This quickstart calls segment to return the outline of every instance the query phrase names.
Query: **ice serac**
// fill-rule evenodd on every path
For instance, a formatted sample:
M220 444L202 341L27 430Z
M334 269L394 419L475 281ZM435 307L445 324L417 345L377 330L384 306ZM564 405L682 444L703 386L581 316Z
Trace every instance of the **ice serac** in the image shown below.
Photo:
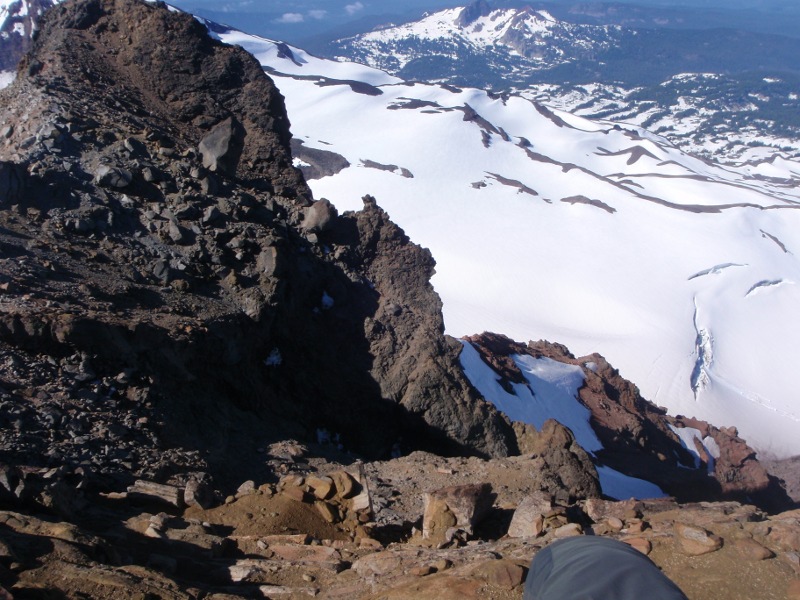
M271 440L290 435L310 439L318 427L336 433L345 447L372 456L388 455L393 446L482 455L507 455L516 449L511 425L475 392L458 368L458 343L444 336L440 299L429 283L435 264L429 251L415 245L370 197L361 210L339 215L322 199L315 205L300 171L291 165L289 122L281 96L252 55L212 39L194 17L138 0L82 0L63 3L49 11L13 85L0 92L0 122L9 125L0 144L0 261L0 351L20 368L4 373L2 395L7 409L25 426L2 437L0 460L22 466L91 460L95 475L163 479L182 469L207 470L217 477L241 481L266 468L257 451ZM46 429L50 437L24 435L33 426ZM315 213L316 227L304 219Z
M780 481L770 476L756 458L756 454L739 436L734 428L716 427L706 422L681 416L671 416L663 409L644 399L635 385L625 379L599 353L576 358L563 345L540 341L521 344L501 335L485 333L464 339L491 369L502 392L497 389L486 396L500 407L531 403L546 404L547 399L535 394L524 398L518 386L530 384L520 367L530 358L551 361L582 370L583 381L573 398L588 411L588 422L595 437L576 434L593 454L597 463L629 476L655 483L663 490L684 502L715 498L753 502L770 511L779 511L791 506L792 502ZM575 414L575 408L557 407L550 408L552 417L564 421L565 410ZM578 431L582 425L564 422ZM520 439L519 448L524 451L527 444ZM467 374L472 378L476 370L467 368ZM481 390L486 389L479 382L473 381ZM524 430L516 426L517 433Z

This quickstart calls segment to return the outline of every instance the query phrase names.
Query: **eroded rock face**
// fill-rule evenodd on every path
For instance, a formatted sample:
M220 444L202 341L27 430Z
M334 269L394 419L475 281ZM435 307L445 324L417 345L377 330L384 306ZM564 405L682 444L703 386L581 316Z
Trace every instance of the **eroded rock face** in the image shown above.
M35 31L38 18L53 5L53 0L18 0L14 2L5 2L6 8L0 12L0 19L5 17L0 23L0 71L13 71L22 55L29 49L32 35Z
M164 484L196 472L244 481L267 469L257 450L288 435L310 440L321 426L336 435L344 447L378 457L398 448L505 455L516 450L511 425L477 395L458 369L457 343L444 337L440 301L429 282L435 264L429 252L413 244L371 198L363 210L318 222L313 237L300 225L313 200L289 152L289 124L280 94L252 56L212 40L194 17L138 0L83 0L61 4L49 12L14 84L0 93L0 119L5 125L0 145L2 200L0 204L0 358L4 365L2 425L9 431L0 444L0 460L23 465L91 463L93 477L116 477L128 486L136 478Z
M735 428L716 427L705 422L681 416L673 417L641 396L637 387L625 379L599 354L576 358L562 345L541 341L521 344L501 335L486 333L466 338L480 353L485 362L494 369L506 391L512 392L512 383L523 383L525 379L512 359L513 355L522 354L547 358L581 367L585 382L578 392L578 400L591 411L591 426L605 448L596 454L600 461L623 473L654 482L667 492L684 501L693 501L715 498L754 502L764 509L774 512L790 507L792 502L778 479L770 476L756 458L756 454L738 435ZM671 428L689 427L697 431L700 438L689 451ZM515 424L519 447L522 452L536 435L532 427ZM712 456L702 443L703 438L713 440L718 456Z
M540 432L530 425L519 423L513 423L522 455L530 457L538 464L542 478L547 482L546 487L550 494L565 502L581 498L599 497L601 492L597 472L589 455L577 442L570 430L553 419L549 419L543 425Z

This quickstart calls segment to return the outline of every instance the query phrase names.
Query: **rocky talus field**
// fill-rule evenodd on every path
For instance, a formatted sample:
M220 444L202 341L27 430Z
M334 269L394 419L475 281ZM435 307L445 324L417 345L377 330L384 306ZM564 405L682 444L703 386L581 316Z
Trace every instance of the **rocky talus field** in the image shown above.
M440 300L429 282L436 264L430 252L414 244L369 195L360 211L340 214L327 200L313 198L300 171L292 166L290 123L280 93L251 55L213 40L194 17L138 0L70 0L48 11L12 85L0 92L0 599L425 598L521 598L528 565L539 549L565 536L599 535L622 539L648 556L693 599L800 599L800 514L792 465L785 462L765 468L735 430L669 417L650 405L599 356L580 397L604 428L607 464L656 477L672 496L650 500L613 500L603 496L595 464L569 429L551 419L540 428L512 422L473 387L459 362L462 343L445 335ZM470 340L501 381L517 378L509 353L536 353L579 364L563 347L543 343L522 345L488 333ZM686 457L668 424L702 428L720 444L720 459L712 475L677 468Z

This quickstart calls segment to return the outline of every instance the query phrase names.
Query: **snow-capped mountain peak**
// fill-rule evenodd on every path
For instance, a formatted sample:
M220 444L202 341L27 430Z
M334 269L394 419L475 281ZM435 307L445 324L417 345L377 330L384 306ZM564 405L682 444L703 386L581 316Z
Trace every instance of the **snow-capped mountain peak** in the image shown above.
M395 72L403 69L413 61L451 60L471 53L490 63L503 63L512 75L515 70L535 68L536 61L548 65L587 57L601 48L607 48L617 35L617 27L576 25L557 20L547 10L501 8L493 9L486 2L481 1L468 6L448 9L429 14L415 22L390 26L336 42L333 46L349 57L373 66ZM514 56L525 61L524 65L513 60Z

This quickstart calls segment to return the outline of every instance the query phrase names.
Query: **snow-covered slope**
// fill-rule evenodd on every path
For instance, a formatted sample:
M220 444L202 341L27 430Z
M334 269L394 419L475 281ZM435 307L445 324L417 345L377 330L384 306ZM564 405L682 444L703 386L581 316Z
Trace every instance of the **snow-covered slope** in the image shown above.
M785 74L777 78L755 73L739 76L710 73L683 73L669 78L655 86L627 87L596 83L583 85L537 84L518 90L523 96L591 119L599 118L635 124L664 136L683 150L725 162L768 159L779 151L794 157L800 157L800 99L797 92L797 77Z
M357 65L318 60L301 51L239 34L220 34L221 39L246 45L272 74L286 99L294 134L306 147L341 154L351 166L310 183L317 197L328 197L341 210L360 208L362 195L372 193L414 240L430 248L438 262L434 284L443 298L447 332L459 336L491 329L521 340L542 338L567 344L578 355L599 351L641 388L644 396L676 413L691 415L719 425L734 425L761 453L800 454L800 405L794 394L793 356L800 338L800 321L794 317L800 302L800 188L800 163L777 158L769 163L724 168L680 152L659 137L635 127L585 119L545 108L519 97L497 97L482 91L404 82Z

